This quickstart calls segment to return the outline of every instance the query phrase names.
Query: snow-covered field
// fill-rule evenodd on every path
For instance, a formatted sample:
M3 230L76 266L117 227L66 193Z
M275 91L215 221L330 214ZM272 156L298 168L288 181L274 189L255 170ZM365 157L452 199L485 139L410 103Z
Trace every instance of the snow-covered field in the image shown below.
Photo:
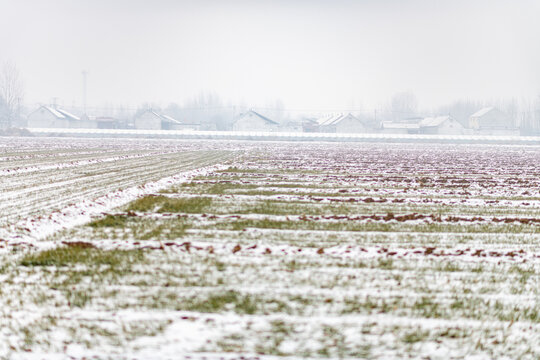
M380 144L207 142L45 139L2 139L0 179L2 187L0 261L0 358L99 358L124 359L329 357L334 358L510 358L536 359L540 357L540 146L521 146Z
M0 138L0 238L8 239L42 237L63 226L60 211L77 211L81 215L97 205L122 204L145 192L137 187L190 170L195 170L214 165L230 156L232 152L215 149L202 143L192 142L112 139L106 140L84 139L14 138ZM166 182L160 186L167 186Z

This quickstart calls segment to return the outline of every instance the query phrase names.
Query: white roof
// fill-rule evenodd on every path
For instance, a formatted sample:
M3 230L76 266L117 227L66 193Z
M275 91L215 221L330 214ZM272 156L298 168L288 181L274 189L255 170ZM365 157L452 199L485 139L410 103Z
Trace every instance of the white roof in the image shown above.
M234 122L237 122L238 120L243 118L247 116L255 116L260 118L268 124L273 125L279 125L279 123L251 109L245 113L241 114L240 115Z
M143 113L141 115L147 112L153 115L158 118L167 123L176 124L178 125L181 124L183 123L175 119L170 116L162 114L160 114L150 108Z
M45 109L51 113L54 116L59 119L67 119L80 121L80 118L63 109L57 108L50 106L43 105L41 108Z
M167 115L160 115L161 118L166 122L176 124L181 124L181 122Z
M341 114L334 114L326 117L322 118L318 120L319 125L323 126L335 124L337 122L345 115Z
M70 118L76 120L80 120L80 118L62 109L57 108L56 110L63 115L68 118Z
M52 113L55 117L60 118L65 118L65 116L54 108L46 106L45 107L46 109Z
M327 115L327 116L317 119L316 118L316 122L320 125L322 125L332 118L333 118L334 115Z
M487 107L478 111L472 115L470 116L473 117L480 117L484 115L493 110L494 110L494 107Z
M448 120L452 120L450 116L438 116L436 117L427 117L423 119L419 122L420 127L435 127L439 126L444 122Z
M56 110L56 109L49 106L43 106L43 108L44 108L50 112L56 117L62 119L66 117L61 113Z
M324 126L335 125L347 118L353 118L357 120L360 120L350 113L348 114L336 114L325 117L318 120L316 121L318 122L320 126Z

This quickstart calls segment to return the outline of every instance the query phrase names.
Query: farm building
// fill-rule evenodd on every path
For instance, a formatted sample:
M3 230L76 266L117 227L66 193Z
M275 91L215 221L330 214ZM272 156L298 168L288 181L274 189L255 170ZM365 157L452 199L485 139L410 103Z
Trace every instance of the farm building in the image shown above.
M392 122L383 122L381 126L381 132L388 134L418 134L420 129L419 123Z
M305 132L318 132L319 126L318 122L316 118L307 117L303 117L305 118L302 118L302 131Z
M161 114L153 110L149 109L135 117L134 121L134 125L135 129L146 130L198 130L200 126L199 124L190 124L181 122L167 115Z
M369 128L366 123L350 113L348 114L343 114L333 115L325 118L319 119L319 131L327 133L365 133L369 131Z
M97 123L97 128L100 129L115 129L119 127L118 120L112 117L100 116L101 117L96 117L95 120Z
M428 134L451 135L457 135L464 134L465 128L457 121L450 116L439 116L435 117L427 117L422 119L419 124L419 134Z
M279 126L278 130L281 132L292 132L294 133L299 132L303 132L303 123L300 121L292 120L288 120L286 121L282 121Z
M514 124L513 119L496 108L492 107L486 107L471 115L469 119L469 126L476 134L483 135L519 135L519 129Z
M86 121L95 123L95 127L99 129L114 129L119 128L119 125L118 120L112 117L106 116L93 116L83 115L80 117L82 121Z
M245 113L241 114L233 123L233 131L260 131L269 132L278 131L279 123L264 116L252 110L250 110Z
M42 106L27 116L27 127L30 128L97 128L97 122L88 118L81 118L74 115L67 111L57 107L49 106Z

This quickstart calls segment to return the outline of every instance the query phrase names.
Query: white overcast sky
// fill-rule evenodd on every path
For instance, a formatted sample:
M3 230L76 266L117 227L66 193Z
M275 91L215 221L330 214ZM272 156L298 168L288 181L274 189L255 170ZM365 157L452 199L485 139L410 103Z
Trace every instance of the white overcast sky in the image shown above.
M533 97L540 93L540 0L327 0L216 1L130 0L0 0L0 60L15 62L24 78L27 102L49 102L54 96L66 104L82 104L82 69L88 70L88 104L96 106L106 103L135 105L141 102L154 102L165 105L173 101L180 103L202 91L214 91L227 101L257 106L281 99L288 108L313 108L361 106L369 108L385 103L395 92L410 91L415 93L421 106L433 106L464 98Z

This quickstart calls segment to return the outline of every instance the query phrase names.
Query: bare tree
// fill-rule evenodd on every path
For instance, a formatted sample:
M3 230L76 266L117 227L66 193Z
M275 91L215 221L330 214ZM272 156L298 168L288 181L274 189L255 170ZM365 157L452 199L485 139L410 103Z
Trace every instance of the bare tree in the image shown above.
M224 113L224 106L222 101L217 93L209 91L207 92L201 91L198 95L184 103L184 110L183 112L185 121L190 122L200 123L202 128L206 130L213 130L217 128L223 128L227 126L224 123L226 117Z
M532 123L533 123L532 127L534 130L534 134L536 135L540 135L540 95L537 96L534 108L534 112L533 119Z
M393 95L390 106L392 115L394 121L398 120L402 120L413 116L417 113L418 109L418 103L415 95L412 92L409 91L405 92L400 92Z
M435 113L443 115L449 115L457 121L461 123L465 127L469 127L469 120L470 116L482 108L486 106L483 102L469 99L455 101L451 103L440 107L435 110Z
M0 120L2 122L1 126L6 127L11 127L15 120L19 119L19 111L21 102L24 94L23 85L17 67L12 62L5 62L2 67L0 74L0 96L3 100L3 103L5 107L5 111Z

